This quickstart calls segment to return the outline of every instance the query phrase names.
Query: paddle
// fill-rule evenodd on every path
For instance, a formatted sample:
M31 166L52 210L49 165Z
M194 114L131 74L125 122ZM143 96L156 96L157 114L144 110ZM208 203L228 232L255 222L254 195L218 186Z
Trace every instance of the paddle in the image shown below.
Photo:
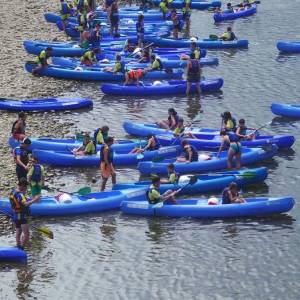
M141 52L150 47L155 43L151 43L149 44L143 48L137 48L132 52L134 53L129 54L128 57L131 57L135 55L140 52Z
M71 195L75 194L79 194L80 196L84 196L91 193L91 188L88 186L86 186L81 188L76 192L68 192L60 190L59 191L59 192ZM43 189L48 191L52 191L54 190L47 187L43 187Z
M144 154L141 152L139 153L138 153L136 157L138 161L139 160L140 160L144 158ZM141 140L139 140L139 149L142 150L141 144Z
M173 192L173 195L175 195L181 191L189 185L192 185L196 183L198 179L198 177L196 176L192 176L187 184L185 185L181 188ZM169 199L167 198L160 202L153 205L152 207L154 208L158 208L162 207L164 202Z
M256 1L251 2L253 3L245 4L248 5L255 4L259 4L262 2L260 0L256 0ZM241 4L233 5L233 7L243 7L244 5L244 3L239 3Z
M35 229L39 232L43 234L49 238L52 239L54 238L53 232L49 229L46 227L39 227L32 225L30 226ZM5 215L11 218L12 220L12 216L6 212L0 209L0 212Z
M266 123L258 128L254 130L248 134L246 135L251 135L255 133L261 129L265 127L266 127L272 123L272 121L270 121Z

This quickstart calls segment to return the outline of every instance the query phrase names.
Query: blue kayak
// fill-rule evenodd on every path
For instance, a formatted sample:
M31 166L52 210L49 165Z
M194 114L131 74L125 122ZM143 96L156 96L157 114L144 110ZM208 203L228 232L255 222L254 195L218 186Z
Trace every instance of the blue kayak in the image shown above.
M57 166L68 167L85 167L100 166L100 150L97 154L91 155L76 156L70 151L56 151L35 149L32 153L36 157L37 157L40 163L45 164ZM149 151L145 151L141 157L139 154L133 153L124 153L123 149L122 151L115 150L114 153L113 164L116 166L126 166L135 165L142 161L148 161L166 158L175 157L181 152L181 146L173 146L171 147L163 147L157 150Z
M222 204L219 197L217 205L209 205L208 203L209 199L177 199L178 204L176 205L164 204L162 207L156 208L147 201L123 201L121 205L122 213L146 216L184 217L191 217L208 219L209 218L215 218L219 219L228 218L251 217L260 217L287 212L293 208L295 201L292 197L288 196L289 197L272 198L266 197L246 198L247 203L241 204Z
M200 10L204 10L208 9L212 7L221 7L221 1L191 1L191 9ZM171 2L171 7L176 9L180 9L184 7L184 1L180 0L175 0ZM155 5L159 5L161 1L159 0L154 0L152 1Z
M277 48L280 52L280 53L284 54L295 53L300 53L300 41L279 41L277 44Z
M214 16L214 21L216 22L220 22L228 20L233 20L239 18L247 17L252 15L256 13L257 12L257 8L255 4L252 5L252 6L243 10L238 10L232 13L215 13Z
M173 135L173 131L166 131L165 129L159 128L157 124L151 123L137 123L130 121L124 121L123 126L124 130L129 134L134 136L147 137L149 134L154 135L167 135L165 134ZM219 134L220 130L219 129L203 128L193 127L195 128L189 128L188 131L193 133L195 135L206 134L210 135L214 135Z
M38 111L61 110L69 110L90 107L94 106L92 100L79 98L46 98L42 99L24 100L19 101L0 98L0 110L17 111Z
M189 144L194 146L198 150L215 150L219 148L221 144L221 139L219 133L215 134L199 134L198 136L196 132L195 136L198 139L194 139L186 137L180 138L176 138L171 135L157 135L156 137L158 141L161 146L179 145L183 139L189 141ZM276 135L272 136L268 135L263 135L259 134L252 140L240 140L242 146L251 147L258 147L263 146L269 144L276 144L280 148L290 148L294 144L295 140L294 136L288 135Z
M175 167L175 171L180 174L195 173L201 173L209 171L213 171L227 168L227 151L221 151L219 158L216 157L216 153L202 154L199 155L199 159L198 161L186 163L187 162L176 162L176 159L171 159L165 160L161 162L141 162L138 164L138 168L141 174L165 174L168 172L167 169L168 164L173 163ZM277 152L278 147L275 145L270 145L265 148L242 148L241 163L243 165L247 165L251 164L267 159L272 158Z
M76 58L54 57L52 57L52 64L57 65L69 67L73 67L82 66L80 59ZM162 65L164 69L167 68L184 68L187 64L187 60L180 60L179 58L175 59L169 59L161 58ZM150 63L139 63L135 60L128 58L123 59L127 70L128 69L145 68L150 66ZM100 61L90 66L94 68L102 68L109 67L114 68L116 62L115 57L111 56L112 60L108 62L110 63L105 63ZM202 67L207 66L218 65L218 58L200 58L200 64Z
M248 46L248 40L240 40L228 41L214 40L208 39L205 39L201 40L197 40L196 42L197 46L206 49L217 49L238 48L247 48ZM162 47L166 47L185 48L189 47L191 43L191 39L178 39L166 38L155 36L146 36L145 41L149 43L153 43L155 46Z
M59 78L79 80L92 81L125 81L125 74L121 73L114 73L102 71L98 68L94 69L91 67L85 67L84 69L80 67L74 68L65 67L59 66L50 65L42 70L38 75ZM173 70L173 72L157 71L148 72L143 78L144 79L156 80L171 79L181 79L183 72L180 70ZM24 65L27 72L32 73L32 70L36 67L36 63L28 62Z
M31 205L30 208L30 212L31 216L41 217L42 216L58 216L75 215L91 213L96 213L119 208L122 201L127 200L138 200L145 194L145 190L142 187L137 189L130 189L118 191L113 191L92 193L82 196L74 194L62 193L56 197L52 196L42 197L40 201ZM8 213L12 213L9 199L2 199L0 201L0 205L2 210Z
M261 167L262 168L250 169L244 169L233 171L228 171L221 173L216 173L201 175L197 175L198 179L197 182L180 191L177 195L188 195L211 192L214 191L222 190L226 187L232 182L234 182L240 187L248 184L252 184L264 181L267 176L267 168ZM161 194L169 190L175 190L183 187L190 181L190 176L184 175L179 177L178 183L174 184L161 184L159 190ZM114 185L113 188L115 190L119 190L123 189L143 187L147 188L151 185L151 181L139 181L141 182L129 183L119 183Z
M16 247L0 247L0 262L15 262L26 263L27 261L27 256L26 252Z
M149 83L145 83L142 85L129 85L125 86L120 84L101 84L100 88L104 94L111 95L139 96L148 96L171 95L178 95L186 93L186 81L180 80L174 80L166 82L158 82L158 84ZM216 78L214 79L208 79L202 80L200 84L202 92L212 92L219 91L223 85L223 78ZM191 93L196 93L196 87L193 82L191 89Z
M75 148L78 148L82 146L82 140L70 139L45 138L34 138L30 137L32 143L29 148L30 151L37 149L43 150L64 151L69 151ZM111 146L114 151L125 153L129 152L135 148L142 147L146 146L147 141L143 140L138 141L126 140L120 140L118 139L116 143ZM20 142L16 140L12 137L9 137L8 143L12 149L20 145ZM101 150L102 145L97 145L97 151Z
M292 104L276 103L272 103L271 108L272 112L276 115L293 118L300 118L300 104Z

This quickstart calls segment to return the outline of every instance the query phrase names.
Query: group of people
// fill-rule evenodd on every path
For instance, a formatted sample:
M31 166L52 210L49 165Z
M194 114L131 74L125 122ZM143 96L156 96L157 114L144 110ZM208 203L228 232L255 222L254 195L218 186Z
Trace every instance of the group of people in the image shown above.
M233 13L239 11L245 10L247 8L251 7L251 5L255 3L255 0L243 0L243 2L239 4L233 6L230 1L226 4L226 8L223 10L219 7L215 8L214 11L214 12L219 13Z

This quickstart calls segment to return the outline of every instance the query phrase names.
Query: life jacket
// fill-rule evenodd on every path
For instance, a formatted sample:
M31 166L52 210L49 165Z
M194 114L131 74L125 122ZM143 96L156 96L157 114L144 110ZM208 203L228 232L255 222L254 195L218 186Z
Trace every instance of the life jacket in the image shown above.
M93 60L95 56L93 52L93 50L92 52L91 50L86 52L82 55L84 56L81 56L80 61L82 62L88 60L92 61Z
M141 69L137 69L139 70L131 70L127 72L129 73L127 73L130 79L137 79L142 77L143 75L143 70Z
M69 3L64 2L62 3L61 4L61 14L64 15L70 14L70 8L68 4Z
M240 128L240 134L242 135L246 135L247 133L247 127L242 127L244 128Z
M15 191L17 190L12 190L9 196L9 200L13 211L16 213L21 213L25 211L26 209L27 208L23 205L22 201L26 200L26 198L22 193ZM17 199L21 196L21 201Z
M86 25L87 21L87 19L85 15L83 14L78 14L78 17L77 18L79 26L81 26Z
M163 0L159 5L160 10L164 13L166 13L168 9L167 6L167 5Z
M15 131L15 127L17 123L19 120L19 119L15 121L14 122L12 126L11 133L14 134L23 134L26 133L19 128L16 129L16 131ZM23 120L23 126L25 129L26 125L26 124Z
M124 61L120 60L122 61L116 62L115 67L117 70L117 72L125 73L125 65Z
M47 58L47 55L45 50L42 50L38 55L36 61L36 63L40 63L44 62Z
M100 154L100 161L103 162L104 162L104 149L107 148L108 148L108 160L111 164L113 161L113 152L111 148L107 145L105 143L105 145L101 147Z
M230 119L229 118L226 122L225 120L225 129L227 132L230 131L235 131L236 127L236 122L234 118Z
M20 149L21 153L20 155L20 159L23 164L27 165L29 161L28 152L28 151L23 149L20 146L16 147L13 151L13 156L16 163L17 156L16 151Z
M34 164L33 166L34 170L33 168L33 173L31 177L31 181L38 182L40 182L42 178L42 170L41 165L37 164Z
M79 0L77 5L77 9L80 10L82 8L84 8L84 0Z
M174 137L175 136L179 136L184 132L185 128L183 126L182 128L176 127L174 131L173 132Z
M199 74L200 72L200 64L198 60L196 59L192 59L190 62L192 63L189 65L188 72L189 75Z
M191 145L189 145L190 148L192 152L191 162L198 161L198 153L195 147ZM184 148L185 155L185 159L187 160L189 159L189 155L187 150L188 149Z
M159 198L157 202L156 199L151 199L151 194L154 190L155 191L159 192L152 184L146 192L146 197L147 199L150 204L155 204L159 202Z
M180 176L180 174L174 171L170 173L168 173L168 177L170 181L170 176L173 174L175 174L175 178L176 178L175 182L173 182L171 183L177 184L179 180Z
M228 192L229 194L229 188L225 188L222 193L222 204L230 204L231 202L229 198Z
M156 58L152 64L153 67L153 64L157 61L159 63L159 67L158 70L162 70L163 69L163 65L161 60L158 58Z
M190 52L190 57L192 53L195 55L195 59L200 59L201 55L201 51L199 47L196 47L195 49Z

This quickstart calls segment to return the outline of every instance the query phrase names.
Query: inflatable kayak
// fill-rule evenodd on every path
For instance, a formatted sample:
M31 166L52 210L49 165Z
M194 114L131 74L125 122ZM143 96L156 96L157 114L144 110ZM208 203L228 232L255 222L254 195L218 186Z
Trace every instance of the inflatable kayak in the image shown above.
M200 135L195 134L196 139L189 138L183 137L185 138L176 138L171 135L157 135L156 137L158 141L161 146L179 145L183 139L189 141L189 144L194 146L198 150L215 150L219 148L221 144L221 139L219 133L215 134L198 134ZM276 135L274 136L258 135L252 140L240 140L242 145L248 147L258 147L263 146L269 144L276 144L280 148L290 148L294 144L295 140L294 136L288 135Z
M191 1L191 9L200 10L204 10L208 9L212 7L221 7L221 1ZM176 0L171 2L171 7L173 8L180 9L184 7L184 1L178 0L180 1ZM155 5L159 5L161 1L159 0L156 0L152 1Z
M89 107L93 107L93 103L90 99L74 98L49 98L41 99L27 100L23 100L19 101L0 98L0 110L17 111L37 111L60 110L69 110L82 108Z
M34 156L36 156L41 164L45 164L66 167L85 167L100 166L100 151L96 154L92 155L76 156L70 151L52 151L36 149L32 152ZM171 147L164 147L157 150L151 151L144 151L142 158L138 154L132 153L125 153L122 151L115 151L114 153L113 164L116 166L126 166L135 165L141 161L155 160L159 159L164 158L176 157L181 151L181 146L173 146Z
M138 164L138 168L141 174L166 174L168 164L173 163L175 167L175 171L181 174L194 173L198 173L223 169L227 169L227 151L221 151L219 158L216 157L216 153L202 154L199 155L199 161L191 162L187 163L183 162L176 162L176 159L171 159L165 160L161 162L141 162ZM278 147L275 145L270 145L265 148L242 148L241 163L243 165L247 165L251 164L267 159L272 158L276 154Z
M278 115L286 117L296 118L300 118L300 104L290 104L276 103L272 103L271 108L272 112L276 115Z
M177 199L178 204L176 205L165 204L161 207L157 208L153 205L149 204L148 201L123 201L121 205L122 213L146 216L184 217L207 218L216 218L220 219L227 218L252 217L260 217L287 212L292 209L295 203L294 198L287 196L289 197L272 198L264 197L250 198L246 198L247 203L241 204L222 204L220 198L218 199L218 204L214 205L209 205L208 203L209 199Z
M125 81L125 75L122 73L113 73L102 71L98 69L94 69L91 67L79 68L81 69L58 66L50 65L42 70L38 75L59 78L79 80L92 81ZM148 72L143 78L144 80L151 79L155 80L170 79L181 79L183 72L180 70L173 70L173 72L157 71ZM32 70L36 67L36 63L28 62L24 65L27 72L32 73Z
M216 22L220 22L228 20L233 20L239 18L247 17L252 15L256 13L257 12L257 8L255 4L254 4L250 7L243 10L237 10L232 13L215 13L214 16L214 21Z
M56 57L52 57L52 64L67 67L72 67L74 68L78 66L82 66L80 60L81 59L74 58ZM161 60L163 68L184 68L187 64L187 60L180 60L179 58L175 59L168 59L162 58ZM150 66L150 63L140 63L129 58L122 59L126 65L126 69L137 68L145 68ZM90 67L104 69L102 68L109 67L114 68L116 62L114 57L110 56L113 60L108 63L105 63L100 61L90 66ZM200 58L200 64L202 67L207 66L218 65L218 58Z
M15 262L26 263L27 261L27 256L26 252L16 247L0 247L0 262Z
M176 195L189 195L194 194L205 193L215 191L222 190L226 187L232 182L234 182L240 187L248 184L252 184L264 181L267 176L267 168L261 167L262 168L250 169L245 169L234 171L228 171L221 173L215 173L203 175L197 175L197 182L185 189L184 189ZM174 184L161 184L159 189L162 194L168 190L175 190L181 188L189 182L190 176L183 175L179 177L178 183ZM113 188L115 190L119 190L123 189L143 187L147 188L151 185L151 181L141 181L134 183L119 183L114 185Z
M150 134L155 135L164 135L168 134L172 136L174 132L170 131L166 131L166 130L161 128L157 125L153 123L137 123L130 121L126 121L123 123L123 127L126 132L131 135L136 136L146 137ZM220 130L219 129L203 128L193 127L195 128L188 128L186 129L187 131L192 133L195 135L203 135L201 134L215 135L219 134Z
M175 81L161 82L157 82L158 84L149 83L145 83L142 85L129 85L125 86L120 84L103 84L99 87L103 93L109 95L114 95L137 96L173 95L186 94L186 81L180 80L173 80ZM217 78L215 79L202 80L200 84L202 92L212 92L219 91L223 85L223 78ZM192 85L191 92L196 94L196 87L194 83Z
M145 190L142 188L132 189L117 191L113 191L92 193L84 196L74 194L62 193L56 196L42 197L38 203L35 203L30 206L31 216L57 216L76 215L90 213L96 213L119 208L122 201L127 200L138 200L145 194ZM0 199L0 205L2 210L8 213L12 213L9 199Z
M82 146L82 140L70 139L45 138L30 138L32 142L28 149L31 151L35 149L45 150L62 151L69 151L75 148L78 148ZM119 140L118 138L117 142L111 146L114 151L126 153L130 152L132 149L146 146L147 141L143 140L138 141L126 140ZM12 149L20 145L20 142L16 140L12 137L9 137L8 143ZM102 145L97 145L97 151L101 150Z
M300 53L300 41L279 41L277 44L277 48L280 52L284 54L285 53Z
M214 40L208 39L205 39L201 40L197 40L196 43L198 47L207 49L211 49L242 48L247 48L248 46L248 40L240 40L228 41ZM146 42L151 43L158 47L166 47L185 48L189 47L191 43L190 39L178 39L166 38L155 36L146 36L145 39Z

